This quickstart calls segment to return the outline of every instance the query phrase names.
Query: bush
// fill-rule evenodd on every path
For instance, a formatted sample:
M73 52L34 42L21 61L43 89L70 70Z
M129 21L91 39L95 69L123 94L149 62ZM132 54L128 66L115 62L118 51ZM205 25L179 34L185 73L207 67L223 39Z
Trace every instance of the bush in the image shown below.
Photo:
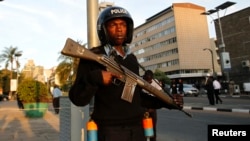
M17 91L18 93L18 95L21 101L26 102L49 102L49 100L51 96L49 95L47 86L43 83L36 80L28 79L24 80L19 84Z

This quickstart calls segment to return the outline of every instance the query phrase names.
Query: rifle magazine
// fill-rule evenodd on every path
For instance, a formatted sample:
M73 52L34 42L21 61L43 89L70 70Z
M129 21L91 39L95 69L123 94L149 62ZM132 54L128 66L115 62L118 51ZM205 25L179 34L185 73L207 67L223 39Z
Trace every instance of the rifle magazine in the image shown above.
M135 88L137 84L136 82L129 78L127 78L124 86L123 92L121 98L122 99L131 103L132 103L134 93L135 89Z

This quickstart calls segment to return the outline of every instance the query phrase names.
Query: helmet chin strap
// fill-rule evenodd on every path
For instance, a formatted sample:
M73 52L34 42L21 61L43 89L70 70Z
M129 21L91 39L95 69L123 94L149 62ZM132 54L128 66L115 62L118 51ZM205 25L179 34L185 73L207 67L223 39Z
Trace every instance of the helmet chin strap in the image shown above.
M105 26L103 26L104 33L106 42L106 44L111 44L109 45L114 46L114 44L110 39L107 31Z

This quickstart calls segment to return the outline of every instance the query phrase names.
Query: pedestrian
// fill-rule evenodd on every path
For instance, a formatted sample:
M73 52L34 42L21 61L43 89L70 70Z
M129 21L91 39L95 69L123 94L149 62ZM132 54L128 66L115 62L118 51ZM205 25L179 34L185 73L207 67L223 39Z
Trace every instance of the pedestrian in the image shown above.
M170 87L171 89L171 93L174 94L178 94L178 90L177 83L175 79L172 79Z
M162 86L160 84L158 80L153 77L153 72L150 70L146 70L144 74L143 79L145 80L153 86L159 90L162 90ZM147 112L148 110L149 116L152 118L153 124L154 135L151 139L150 137L150 141L156 141L156 135L157 131L156 133L157 117L157 109L153 108L146 108ZM144 90L142 91L151 96L155 96L151 94L148 91Z
M219 97L221 86L220 82L215 78L214 77L213 84L214 89L215 101L217 105L219 100L222 105L222 101L220 97Z
M55 113L55 114L59 114L60 104L60 98L62 95L61 89L60 91L58 84L57 86L55 83L54 88L52 92L53 100L53 106Z
M234 93L234 82L231 78L228 85L229 89L229 94L232 96Z
M183 82L181 78L179 78L178 81L178 90L179 94L184 95L183 84Z
M148 107L157 108L171 108L171 106L163 102L157 98L152 96L148 99L149 95L143 94L140 86L136 85L133 94L133 100L129 102L121 98L125 84L119 80L120 76L109 71L102 65L94 61L85 59L80 59L76 75L76 78L69 92L69 97L72 103L78 106L84 106L90 103L93 97L94 99L94 104L93 111L90 117L96 124L98 128L98 141L146 141L142 124L144 113L146 112L144 107L142 107L142 101L146 101ZM98 17L97 26L97 32L101 45L97 47L91 47L91 52L113 58L118 64L126 68L135 74L139 76L139 67L137 59L135 55L131 53L128 46L131 42L133 37L133 21L128 11L121 7L116 6L112 7L109 7L103 10ZM175 94L174 100L179 107L183 108L183 99Z
M20 110L25 108L24 107L24 106L22 102L18 93L16 94L17 98L17 103L18 107Z
M209 102L210 105L214 105L215 104L214 97L214 92L213 81L213 77L211 76L207 76L209 77L206 77L205 87L207 92L207 95Z

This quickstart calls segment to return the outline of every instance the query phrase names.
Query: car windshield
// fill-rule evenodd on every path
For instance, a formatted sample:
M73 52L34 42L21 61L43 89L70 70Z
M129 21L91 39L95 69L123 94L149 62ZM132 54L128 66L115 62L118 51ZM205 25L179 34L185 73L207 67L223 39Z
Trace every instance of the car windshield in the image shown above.
M192 85L184 84L183 86L187 88L192 88L193 86Z

